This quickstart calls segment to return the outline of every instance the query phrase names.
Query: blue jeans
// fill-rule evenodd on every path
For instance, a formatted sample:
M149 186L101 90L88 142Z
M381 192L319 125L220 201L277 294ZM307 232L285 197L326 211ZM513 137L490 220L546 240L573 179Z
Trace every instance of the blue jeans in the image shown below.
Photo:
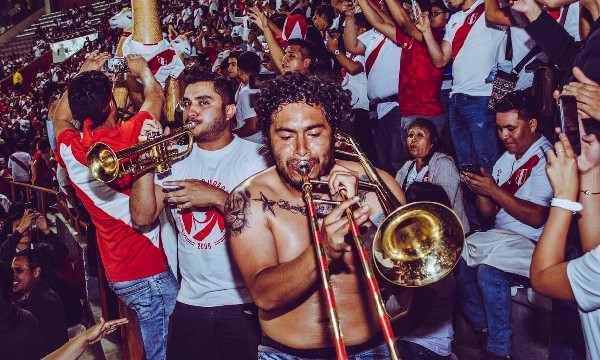
M400 357L404 360L449 360L451 356L443 356L436 353L418 344L409 341L401 340L397 340L397 346L399 353Z
M453 94L450 99L449 120L449 125L453 142L457 155L458 165L478 163L490 173L492 173L493 166L499 157L498 143L495 120L493 115L487 113L487 105L489 97L485 96L472 96L464 94Z
M124 303L130 308L136 312L139 321L147 359L165 359L169 318L174 308L179 287L178 282L169 268L166 271L149 277L130 281L116 282L108 282L109 286Z
M487 351L496 355L505 356L510 355L510 346L512 331L510 321L511 295L510 288L520 284L515 276L488 265L482 264L475 268L469 267L462 257L458 262L455 273L457 296L457 305L467 320L473 327L475 331L482 331L488 329Z
M219 359L223 360L256 359L258 346L260 344L261 334L258 318L258 312L255 304L245 304L210 307L193 306L177 302L170 321L167 349L168 359L190 360L195 359Z
M401 119L399 111L399 107L396 106L385 115L377 120L376 125L372 130L375 147L380 168L384 170L394 177L406 160L405 147L405 143L402 143L401 126Z
M258 360L294 360L317 359L335 359L335 353L333 348L300 350L292 349L269 338L263 335L263 340L258 349ZM375 340L376 344L369 346L373 339L364 344L353 346L347 346L346 349L348 355L348 359L353 360L386 360L390 359L389 351L385 342Z

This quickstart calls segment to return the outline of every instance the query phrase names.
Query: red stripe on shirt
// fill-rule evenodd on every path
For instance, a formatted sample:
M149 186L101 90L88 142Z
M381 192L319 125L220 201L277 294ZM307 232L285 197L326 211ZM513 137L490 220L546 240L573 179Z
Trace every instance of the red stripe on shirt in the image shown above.
M485 8L484 3L481 3L468 15L466 17L463 24L457 31L453 39L452 44L452 59L455 59L462 48L465 42L468 35L475 24L479 19L484 12Z

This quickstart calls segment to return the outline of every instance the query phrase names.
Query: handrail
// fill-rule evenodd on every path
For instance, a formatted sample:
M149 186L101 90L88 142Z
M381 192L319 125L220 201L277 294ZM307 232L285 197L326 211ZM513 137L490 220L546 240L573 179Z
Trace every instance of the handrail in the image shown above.
M25 190L27 203L31 201L31 190L35 190L43 192L52 194L52 195L56 196L58 192L57 190L38 186L31 184L20 182L12 180L8 180L11 187L11 199L13 203L16 198L16 187L23 187L29 190ZM40 196L41 206L41 211L43 216L46 216L45 196Z
M89 225L87 221L75 217L69 210L65 200L61 199L59 195L61 192L54 189L47 188L31 184L8 180L8 181L11 186L12 203L16 198L16 187L21 187L29 189L25 191L26 195L26 201L31 202L31 190L37 190L42 192L51 194L57 197L57 202L59 206L59 212L65 216L70 224L75 227L79 234L86 231ZM41 196L42 215L46 216L45 196Z

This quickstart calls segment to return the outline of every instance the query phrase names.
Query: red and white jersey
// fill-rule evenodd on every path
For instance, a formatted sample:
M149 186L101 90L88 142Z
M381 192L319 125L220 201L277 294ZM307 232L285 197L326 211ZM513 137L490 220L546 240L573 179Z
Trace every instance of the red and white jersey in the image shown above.
M57 158L59 164L67 169L70 180L79 198L89 213L96 229L98 247L108 280L115 282L134 280L158 274L166 270L166 259L159 245L160 240L159 236L160 228L157 221L153 226L141 227L135 226L132 222L129 204L129 196L133 178L129 176L122 177L108 184L96 180L91 174L86 164L86 154L91 144L102 141L117 151L136 144L144 120L153 118L146 112L140 112L130 120L112 129L97 129L91 132L85 124L83 132L67 129L58 134L57 145L58 149Z
M507 151L501 156L494 166L492 175L496 181L502 188L520 199L526 200L542 206L549 206L553 196L553 192L548 180L545 169L546 163L545 157L543 152L552 147L552 144L543 136L530 147L521 158L517 159L515 155L511 154ZM495 229L510 230L532 240L537 241L544 227L537 229L525 224L511 216L503 208L496 214Z
M358 40L365 46L365 71L367 74L367 93L369 100L380 98L385 98L397 94L398 90L401 50L402 49L375 29L372 29L358 36ZM397 101L390 104L386 103L378 105L377 113L380 118L397 105ZM387 107L382 110L381 107Z
M452 65L453 83L451 94L460 93L475 96L490 96L492 89L492 83L486 84L485 81L491 70L497 63L500 55L504 58L506 35L504 27L488 24L485 19L484 0L478 0L467 10L457 12L451 16L446 26L444 41L450 42L452 49L453 67Z
M143 44L134 40L131 34L122 45L123 57L133 53L143 56L156 79L164 90L168 77L177 78L184 69L184 64L174 48L170 44L168 41L163 39L156 44Z

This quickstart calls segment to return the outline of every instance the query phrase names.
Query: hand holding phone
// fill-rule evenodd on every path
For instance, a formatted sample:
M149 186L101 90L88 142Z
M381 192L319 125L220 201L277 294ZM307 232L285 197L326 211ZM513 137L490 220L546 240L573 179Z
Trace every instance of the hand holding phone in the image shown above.
M560 124L557 124L568 139L576 155L581 155L581 137L579 129L579 124L577 108L577 102L575 96L567 96L563 95L558 100L558 104L560 116Z
M414 20L415 22L419 20L419 15L418 13L416 0L411 0L411 4L413 12Z
M481 165L476 163L472 164L467 164L461 165L461 171L471 173L479 176L483 176L482 172L481 171Z
M106 70L111 73L124 73L129 72L129 69L127 65L126 61L124 57L115 57L108 60L106 64Z

